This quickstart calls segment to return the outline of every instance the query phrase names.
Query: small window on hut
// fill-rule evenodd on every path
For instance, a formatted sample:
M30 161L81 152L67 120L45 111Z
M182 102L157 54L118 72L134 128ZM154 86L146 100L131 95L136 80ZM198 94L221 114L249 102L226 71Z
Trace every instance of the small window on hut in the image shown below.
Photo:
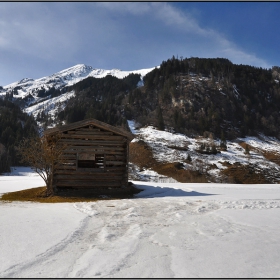
M83 153L79 153L78 156L77 167L80 168L104 168L104 154L95 154Z

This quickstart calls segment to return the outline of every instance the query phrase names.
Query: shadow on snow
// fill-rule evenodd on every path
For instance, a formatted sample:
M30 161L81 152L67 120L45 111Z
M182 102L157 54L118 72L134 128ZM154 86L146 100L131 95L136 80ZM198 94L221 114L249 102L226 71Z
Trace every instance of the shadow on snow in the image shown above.
M135 184L135 188L142 190L141 192L133 196L136 198L143 198L168 197L181 197L188 196L186 197L195 196L206 196L215 195L217 194L203 193L197 192L192 190L188 191L180 189L170 188L172 187L159 186L147 185Z

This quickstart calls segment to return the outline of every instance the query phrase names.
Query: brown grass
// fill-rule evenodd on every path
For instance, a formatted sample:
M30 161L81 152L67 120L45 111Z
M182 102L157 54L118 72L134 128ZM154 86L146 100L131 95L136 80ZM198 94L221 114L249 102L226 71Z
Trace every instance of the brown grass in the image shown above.
M256 149L252 146L248 144L245 142L240 142L239 145L244 149L246 149L246 145L248 145L250 151L257 151L257 149Z
M280 155L278 153L268 152L264 151L263 154L263 155L266 159L275 163L279 165L280 167Z
M141 141L130 143L129 152L129 157L130 161L141 168L151 168L159 163L154 159L152 150L151 149L144 141L140 140Z
M137 189L131 185L127 191L123 191L107 192L106 197L102 196L96 193L91 195L87 194L65 195L67 194L57 194L49 196L46 195L46 187L41 187L29 189L13 192L5 193L0 197L0 201L10 202L15 201L25 201L45 203L54 203L77 202L86 202L102 200L118 199L133 198L134 193L138 193L142 190Z
M184 183L207 183L208 181L205 175L202 174L197 171L187 170L183 169L180 167L180 163L167 163L165 164L158 164L158 165L154 167L154 170L160 174L170 177L171 177L179 182Z
M244 166L239 163L229 164L230 163L226 164L228 168L220 172L225 175L229 178L232 183L243 184L264 184L271 183L265 178L264 174L260 173L256 173L253 167L249 166L248 165Z

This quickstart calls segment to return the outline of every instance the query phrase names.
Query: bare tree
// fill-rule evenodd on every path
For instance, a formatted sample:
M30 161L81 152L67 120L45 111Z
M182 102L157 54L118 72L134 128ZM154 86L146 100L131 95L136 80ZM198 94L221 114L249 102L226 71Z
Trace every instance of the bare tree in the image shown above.
M58 134L48 138L44 136L41 138L37 136L33 138L24 139L19 146L18 150L22 157L22 161L27 163L31 166L34 171L38 173L45 182L47 190L46 194L51 196L54 192L53 185L53 181L54 169L56 165L63 162L62 154L66 147L67 146L59 141L61 139L61 135Z

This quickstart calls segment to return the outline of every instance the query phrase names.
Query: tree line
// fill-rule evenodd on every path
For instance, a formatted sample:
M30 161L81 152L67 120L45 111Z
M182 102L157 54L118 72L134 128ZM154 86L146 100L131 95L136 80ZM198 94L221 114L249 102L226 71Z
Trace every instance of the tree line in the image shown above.
M9 172L11 166L21 165L21 159L18 152L16 148L19 144L22 139L26 137L27 138L33 136L38 135L38 128L36 123L33 117L23 112L22 111L19 106L7 100L0 99L0 173L5 172Z

